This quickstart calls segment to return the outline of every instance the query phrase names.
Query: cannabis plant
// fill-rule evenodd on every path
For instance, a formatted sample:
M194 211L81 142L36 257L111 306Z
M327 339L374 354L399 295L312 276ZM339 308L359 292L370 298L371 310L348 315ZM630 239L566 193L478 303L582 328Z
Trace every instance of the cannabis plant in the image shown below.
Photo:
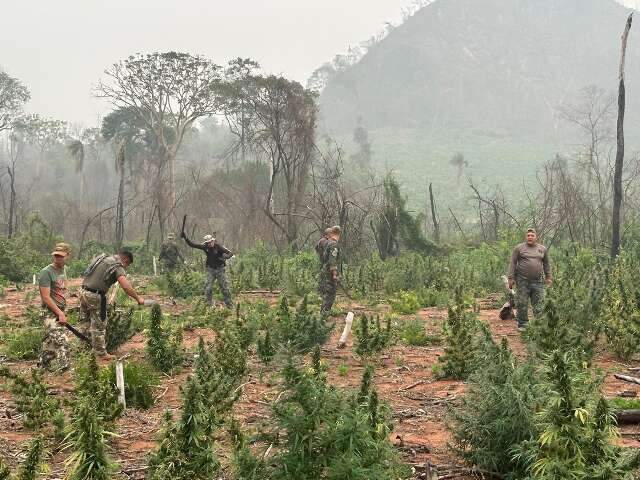
M182 341L181 331L177 330L175 332L167 331L162 325L162 314L160 305L156 304L152 307L146 349L148 359L153 366L164 372L168 372L182 364L183 360Z

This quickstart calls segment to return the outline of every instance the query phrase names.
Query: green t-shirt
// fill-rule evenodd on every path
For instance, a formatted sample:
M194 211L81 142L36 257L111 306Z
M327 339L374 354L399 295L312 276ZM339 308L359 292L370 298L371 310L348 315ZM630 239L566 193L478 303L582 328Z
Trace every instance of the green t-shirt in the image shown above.
M39 287L49 287L51 297L55 303L60 309L64 310L66 303L66 278L64 270L59 270L52 264L42 269L39 275Z

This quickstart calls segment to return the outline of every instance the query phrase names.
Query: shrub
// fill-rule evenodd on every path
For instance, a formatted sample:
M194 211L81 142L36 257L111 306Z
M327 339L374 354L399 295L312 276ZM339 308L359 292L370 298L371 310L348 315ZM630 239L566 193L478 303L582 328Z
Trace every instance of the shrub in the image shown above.
M543 369L544 381L540 386L542 405L534 418L537 434L534 440L525 441L516 447L516 459L523 461L528 465L527 471L534 479L547 480L562 478L572 478L582 480L593 479L632 478L632 472L639 464L640 452L627 453L612 442L619 436L614 419L606 402L599 393L600 381L596 380L584 364L571 352L555 351L548 356Z
M11 373L7 368L0 368L0 376L11 380L12 384L10 389L15 401L16 405L18 411L23 414L23 424L25 428L34 429L40 428L50 422L54 415L60 408L59 402L47 394L47 386L43 381L43 374L41 370L35 368L31 370L31 377L30 381L19 375Z
M112 422L123 413L123 406L118 400L119 393L115 383L111 381L111 375L109 367L105 367L99 368L94 353L89 353L80 358L76 365L75 373L76 393L76 401L80 403L86 399L88 399L97 413L100 417L101 421L108 422Z
M478 340L483 338L479 336L480 331L479 324L474 313L467 311L469 305L464 302L461 288L457 288L453 302L449 304L448 315L443 327L443 336L445 343L444 354L438 358L442 371L442 377L456 379L466 379L473 370Z
M177 330L174 332L166 331L162 326L162 314L160 305L156 304L152 307L146 349L148 359L153 366L164 372L168 372L182 364L183 358L181 331Z
M33 360L38 358L44 337L44 331L40 328L25 328L8 333L2 337L3 346L2 351L7 358L15 360Z
M214 452L213 440L211 434L206 427L211 425L206 422L204 408L198 382L189 376L181 389L182 395L182 413L179 421L174 422L170 413L165 413L164 424L158 448L151 454L147 479L154 480L174 479L179 480L203 480L213 478L220 469L220 465Z
M452 432L454 450L470 464L476 465L485 470L503 475L505 479L517 480L526 477L526 463L521 459L513 457L512 448L533 437L536 433L533 422L533 417L537 398L535 390L536 379L532 365L528 363L520 364L509 349L505 338L499 346L491 341L481 356L482 367L470 376L468 389L459 408L450 407L448 427Z
M369 357L380 353L392 343L393 339L393 335L391 323L391 317L387 317L385 328L381 326L379 315L371 319L365 314L363 314L357 327L354 332L355 334L355 353L361 357Z
M43 470L43 466L41 463L44 456L44 439L42 435L38 435L32 439L29 445L26 458L18 470L17 474L15 476L15 480L35 480Z
M108 454L105 439L110 433L104 431L100 413L90 397L84 397L77 402L74 408L70 431L66 438L65 450L70 450L71 454L65 462L69 470L69 480L107 480L111 478L115 470L115 465Z
M287 347L298 353L305 353L311 351L315 346L324 344L327 340L333 326L327 324L324 317L318 313L308 311L308 306L307 297L305 296L297 310L292 313L289 308L287 297L282 297L281 303L277 313L278 320L277 327L277 335L279 344Z
M420 309L421 305L417 295L413 292L406 291L402 291L395 297L390 299L389 302L391 306L393 312L405 315L416 313Z
M273 358L276 352L275 348L271 341L271 336L269 330L267 330L264 335L259 337L257 343L257 354L261 361L265 364L269 364Z
M132 408L147 409L151 407L155 404L155 399L153 393L154 388L160 384L159 378L155 370L148 364L144 362L128 362L123 365L123 371L125 383L125 397L127 406ZM109 373L109 380L115 387L116 381L115 364L112 364Z
M122 345L128 341L136 332L132 325L133 315L133 307L126 310L119 309L110 306L108 310L108 319L106 331L106 348L108 352L114 352Z
M636 278L638 263L628 255L619 256L611 274L608 287L605 293L603 303L603 325L609 347L619 358L627 360L637 353L640 346L640 290Z
M271 439L279 439L281 447L267 462L253 456L240 436L236 435L234 458L237 476L244 479L294 480L318 478L330 479L373 480L406 479L411 478L411 471L401 460L397 452L389 440L391 417L389 408L378 400L369 380L366 387L361 387L360 393L345 391L329 386L319 368L302 370L296 367L291 356L283 372L285 383L285 391L280 400L273 405L275 430L264 434Z
M403 323L401 328L400 337L405 344L411 346L422 346L438 344L441 338L427 334L424 322L420 318L415 319L404 322Z

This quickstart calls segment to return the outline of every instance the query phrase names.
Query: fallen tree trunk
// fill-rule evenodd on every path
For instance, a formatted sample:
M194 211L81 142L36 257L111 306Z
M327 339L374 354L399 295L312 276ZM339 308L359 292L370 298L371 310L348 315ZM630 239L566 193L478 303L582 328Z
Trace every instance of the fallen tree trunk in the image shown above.
M614 377L617 379L636 384L640 385L640 378L621 374L614 374Z
M619 424L631 424L640 423L640 409L631 409L627 410L620 410L615 412L616 418Z

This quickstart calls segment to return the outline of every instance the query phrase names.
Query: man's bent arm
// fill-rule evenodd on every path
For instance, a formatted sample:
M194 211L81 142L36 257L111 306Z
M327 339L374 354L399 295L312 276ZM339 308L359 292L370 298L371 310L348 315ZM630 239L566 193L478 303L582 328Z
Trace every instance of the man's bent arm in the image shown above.
M199 249L205 251L206 249L204 245L198 244L193 242L186 237L186 234L183 238L189 247Z
M126 293L130 297L135 300L140 304L143 304L143 299L139 296L126 277L127 276L121 275L117 280L119 284Z

